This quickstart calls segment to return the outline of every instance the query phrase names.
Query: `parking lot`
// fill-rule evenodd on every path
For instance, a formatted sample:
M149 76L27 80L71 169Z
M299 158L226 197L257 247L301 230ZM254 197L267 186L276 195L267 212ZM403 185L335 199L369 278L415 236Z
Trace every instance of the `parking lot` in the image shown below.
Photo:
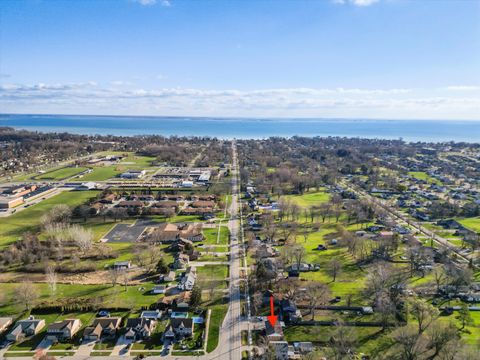
M110 242L135 242L147 227L145 224L141 223L142 224L118 224L103 237L103 241Z

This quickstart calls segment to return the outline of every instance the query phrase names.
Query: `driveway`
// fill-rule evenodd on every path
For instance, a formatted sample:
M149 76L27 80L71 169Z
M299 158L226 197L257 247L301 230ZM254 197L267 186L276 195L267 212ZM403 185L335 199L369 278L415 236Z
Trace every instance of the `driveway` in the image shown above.
M36 350L47 350L53 345L53 341L51 340L49 340L45 337L37 346L35 349Z
M79 346L76 352L76 355L79 356L89 356L95 345L95 341L90 341L92 342L83 343Z
M118 340L111 353L110 356L124 356L128 355L129 351L125 351L125 347L132 342L128 340L126 340L124 336L121 336Z

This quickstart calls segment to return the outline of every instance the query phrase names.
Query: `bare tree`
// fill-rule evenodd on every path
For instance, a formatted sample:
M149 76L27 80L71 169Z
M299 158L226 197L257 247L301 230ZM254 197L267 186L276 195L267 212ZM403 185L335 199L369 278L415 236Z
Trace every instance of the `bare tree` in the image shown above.
M427 343L423 337L418 334L414 325L406 325L395 330L392 334L392 338L395 342L399 351L399 358L403 360L415 360L420 359L420 356L426 352L427 348Z
M328 358L338 360L350 360L355 358L355 346L357 339L356 333L352 327L347 327L341 322L337 322L335 326L332 334L330 340L328 350L331 354Z
M300 282L301 281L297 278L287 278L279 283L278 285L279 287L279 291L283 294L289 299L293 300L294 301L298 298L302 290Z
M306 252L305 248L301 245L298 245L296 244L292 246L292 254L294 259L297 266L297 271L299 271L300 267L300 265L306 254Z
M429 344L429 348L433 350L433 353L428 355L428 360L438 359L438 357L444 358L449 355L451 349L458 347L457 341L459 337L458 338L457 328L451 323L446 323L437 320L434 324L431 325L426 334Z
M109 279L112 284L113 287L115 287L118 281L120 274L119 270L115 268L113 268L108 271L108 275Z
M422 334L430 325L433 321L437 319L439 315L438 309L434 307L425 301L417 298L412 300L411 300L409 305L411 315L415 318L418 324L418 334Z
M336 277L341 273L342 269L342 263L338 260L334 258L334 259L331 260L328 265L328 271L329 273L332 277L332 281L334 282L336 281Z
M85 229L79 226L73 226L70 230L71 235L72 239L77 247L81 250L84 255L93 247L93 238L94 240L93 232L90 230Z
M57 275L55 271L55 267L53 265L49 265L46 269L46 281L49 287L51 292L54 295L56 293L57 285Z
M379 313L380 321L382 324L382 328L384 329L388 326L390 319L395 319L396 310L395 306L386 290L382 294L377 297L375 305L375 310L378 315Z
M306 288L305 294L307 298L310 310L310 313L312 317L312 321L314 319L315 311L316 306L322 306L328 303L331 295L330 290L327 285L320 283L313 282L309 284Z
M408 360L415 360L419 359L420 355L426 351L426 345L424 341L420 341L421 337L415 329L415 325L406 325L408 326L403 326L395 330L392 334L392 338L398 346L400 356L397 358Z
M441 285L443 284L446 279L446 274L444 270L442 265L435 267L435 269L433 271L433 276L435 281L436 287L436 291L438 294Z
M304 239L304 243L307 243L309 234L310 234L310 232L307 226L304 226L302 230L302 234Z
M22 283L16 287L15 292L14 290L15 297L19 302L25 305L25 310L29 311L32 304L32 303L36 301L39 297L39 293L37 289L35 288L31 282L24 282Z
M72 213L71 208L64 204L60 204L55 206L42 217L41 222L44 228L51 224L62 223L69 223Z
M125 291L126 292L127 292L128 286L128 284L130 280L130 275L129 273L126 269L120 272L121 279L123 283Z

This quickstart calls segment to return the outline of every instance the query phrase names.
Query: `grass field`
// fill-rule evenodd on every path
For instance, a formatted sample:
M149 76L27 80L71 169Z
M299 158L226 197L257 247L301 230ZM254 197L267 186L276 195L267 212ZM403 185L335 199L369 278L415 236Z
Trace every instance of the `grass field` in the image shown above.
M221 324L227 312L228 306L227 304L219 304L208 307L212 310L211 311L208 339L207 346L207 352L213 351L217 347L219 338L219 332Z
M138 156L132 153L130 153L127 158L122 159L119 165L127 167L129 169L145 169L149 168L153 166L152 162L157 159L154 157L142 156Z
M285 198L293 200L297 204L302 207L309 207L311 206L320 204L329 200L330 196L326 191L321 191L317 192L312 192L301 195L286 195Z
M228 227L224 226L220 226L220 235L219 240L218 237L218 228L209 229L205 229L204 228L203 233L206 239L202 242L207 245L227 245L229 241L229 231ZM217 239L218 239L218 243L217 244Z
M417 171L411 171L413 172L409 172L408 175L419 180L422 180L432 184L436 184L440 185L441 183L440 181L430 176L425 172Z
M116 166L108 166L104 167L95 167L93 168L91 173L87 174L86 174L82 177L81 178L82 181L102 181L107 180L113 178L119 174L121 173L120 167Z
M214 284L218 288L226 288L226 279L228 275L228 265L207 265L203 266L197 267L198 280L197 282L200 288L204 289L208 289L210 285Z
M461 224L470 229L478 233L480 233L480 217L476 217L474 218L467 218L459 220L458 220Z
M55 170L44 173L34 177L35 179L40 180L61 180L69 178L82 172L88 169L89 168L83 167L64 167Z
M128 286L126 292L124 286L118 285L114 288L111 284L99 285L71 284L58 284L55 298L62 299L62 298L95 297L102 297L108 306L115 307L134 307L139 308L143 306L147 307L158 300L160 296L151 294L150 291L154 285L153 283L142 283L142 287L136 286ZM13 297L16 288L19 284L9 283L2 283L1 286L7 300L4 306L0 306L0 315L9 316L20 313L23 310L22 305L17 303ZM45 301L51 299L52 295L47 284L43 283L34 283L33 286L39 291L40 295L39 301Z
M5 218L0 218L0 246L7 245L19 239L24 232L29 231L36 231L40 222L42 215L57 205L61 204L65 204L72 207L85 203L88 200L96 196L97 191L85 191L83 192L63 192L51 198L45 200L22 211Z

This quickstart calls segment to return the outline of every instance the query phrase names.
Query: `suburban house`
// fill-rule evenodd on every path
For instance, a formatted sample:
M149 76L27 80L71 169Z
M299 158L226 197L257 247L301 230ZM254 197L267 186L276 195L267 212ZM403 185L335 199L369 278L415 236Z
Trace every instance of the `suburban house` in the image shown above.
M162 317L162 313L161 311L157 309L158 310L147 310L142 312L140 316L142 318L156 320L161 318Z
M314 351L314 347L312 342L294 342L293 345L295 351L301 354L307 354Z
M161 243L172 243L179 239L185 239L194 242L202 241L204 237L202 232L203 226L202 224L181 224L165 223L155 228L149 235L150 239L156 242Z
M170 308L175 311L188 311L190 302L191 291L185 291L175 295L169 296L165 296L157 301L157 306L161 309L166 309Z
M172 304L172 308L177 311L188 311L190 305L191 291L183 291L185 292L181 292L173 301Z
M181 215L196 215L209 216L214 216L214 212L213 208L199 208L187 207L183 209L180 212Z
M282 341L283 339L283 332L282 323L281 321L277 321L273 327L270 322L267 320L265 323L265 332L266 336L269 341Z
M289 346L287 341L269 341L269 345L275 355L275 359L278 360L288 360L289 358Z
M48 340L59 341L63 340L70 339L79 331L82 325L81 321L78 319L69 319L61 321L55 322L49 325L47 329L47 333L46 335Z
M113 265L113 269L120 270L126 270L131 268L131 262L129 261L118 261L120 262L115 262Z
M215 202L213 201L209 201L197 200L199 201L194 201L191 205L191 207L196 208L212 208L212 210L215 206Z
M197 275L195 267L189 267L186 271L181 279L179 284L178 285L178 289L183 290L192 290L194 286L196 279Z
M106 337L115 336L116 332L120 325L121 319L120 317L107 317L105 318L98 318L94 320L92 326L86 327L83 334L83 339L89 341L95 341L99 339L104 336Z
M173 268L176 269L184 269L189 263L189 255L180 253L175 254L175 258L173 264Z
M114 202L116 198L115 194L111 193L106 195L101 199L98 201L105 204L111 204Z
M6 339L10 341L17 341L22 338L32 336L38 334L45 326L45 319L35 319L34 317L30 317L27 319L18 321L15 325L13 329L6 335Z
M158 323L154 320L141 317L139 318L131 318L127 320L126 327L127 330L124 337L128 340L140 340L145 339L150 337L155 328Z
M136 200L122 200L124 201L120 201L117 205L117 207L128 208L132 209L144 207L144 203L142 201Z
M189 318L172 318L169 324L164 333L164 338L171 340L181 339L191 337L193 334L194 326L193 319Z
M168 249L173 252L182 252L186 249L193 249L193 242L189 240L182 238L178 238L180 239L177 239L170 245Z
M151 207L157 208L168 209L172 209L175 211L178 209L179 205L176 201L167 200L163 200L163 201L156 202L151 205Z
M171 271L167 274L161 275L161 276L160 280L164 282L169 282L174 281L176 277L176 273L173 271Z
M0 334L6 331L11 324L13 323L13 319L8 317L0 317Z
M282 299L280 303L281 312L282 316L282 319L287 322L296 322L300 320L301 320L302 316L300 310L298 310L295 304L292 300L288 299Z

